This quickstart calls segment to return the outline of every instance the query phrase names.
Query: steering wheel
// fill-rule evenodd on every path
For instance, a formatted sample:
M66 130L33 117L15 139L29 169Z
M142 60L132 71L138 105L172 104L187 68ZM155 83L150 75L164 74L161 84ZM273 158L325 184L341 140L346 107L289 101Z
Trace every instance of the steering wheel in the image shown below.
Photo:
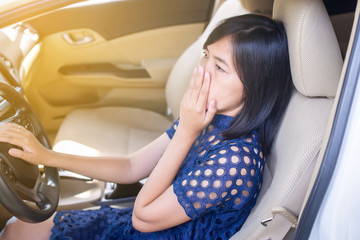
M29 222L38 222L43 221L50 217L55 211L57 207L60 193L59 180L58 169L45 166L43 171L40 171L39 167L26 162L20 159L12 157L8 153L9 149L16 146L6 143L0 143L0 202L11 214L24 221ZM1 105L5 104L4 108L12 110L9 117L8 115L1 122L13 122L23 126L35 135L40 142L46 147L51 149L51 145L45 132L40 122L31 108L23 96L10 86L0 82L0 96L4 99L0 103L0 111L3 112Z

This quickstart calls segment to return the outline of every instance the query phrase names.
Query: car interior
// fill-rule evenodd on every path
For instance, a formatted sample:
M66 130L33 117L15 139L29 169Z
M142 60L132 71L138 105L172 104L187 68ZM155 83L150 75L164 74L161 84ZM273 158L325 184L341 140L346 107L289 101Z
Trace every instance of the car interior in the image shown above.
M262 189L256 205L241 229L232 239L294 239L296 228L324 153L333 118L337 98L342 84L344 60L349 52L348 48L357 1L307 0L219 0L194 2L191 9L198 18L181 25L176 17L168 18L166 25L161 18L143 24L127 10L129 1L120 1L118 5L124 8L124 18L130 18L135 27L130 29L125 22L113 22L107 27L117 29L111 32L95 23L92 29L86 28L86 21L90 21L87 14L70 30L66 29L67 24L71 24L71 18L62 21L70 23L56 24L65 16L80 13L83 8L90 12L110 10L112 4L77 5L39 16L0 32L0 43L11 47L1 49L0 58L5 59L10 63L9 72L20 77L24 94L46 131L55 151L90 156L114 156L128 154L144 146L162 134L179 116L179 105L193 70L199 64L205 39L220 20L233 16L250 13L266 15L283 21L287 33L292 77L294 87L292 96L266 164ZM57 209L85 209L107 204L119 208L131 206L145 179L139 183L125 185L98 181L59 168L60 182L60 199ZM11 215L0 206L0 229ZM172 7L165 5L161 17L176 16ZM19 33L14 41L9 38L11 30ZM146 6L151 9L160 1L150 1ZM176 8L185 8L180 4Z

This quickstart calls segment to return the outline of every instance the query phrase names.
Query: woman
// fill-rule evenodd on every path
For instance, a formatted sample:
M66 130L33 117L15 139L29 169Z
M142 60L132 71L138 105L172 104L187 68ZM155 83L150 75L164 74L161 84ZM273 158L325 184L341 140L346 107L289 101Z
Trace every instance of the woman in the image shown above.
M240 229L255 203L261 187L265 156L269 154L273 140L291 94L291 80L286 35L282 23L263 16L249 14L228 19L220 23L210 35L204 45L204 55L199 66L195 69L188 88L181 102L180 117L164 134L144 148L126 157L110 158L94 158L66 155L48 150L38 143L32 134L15 124L3 124L0 128L0 141L8 142L22 148L9 150L10 155L20 158L32 163L62 168L105 181L124 183L131 183L149 177L138 195L133 208L125 209L115 209L105 206L98 210L76 211L61 211L52 218L40 224L30 224L18 221L8 224L3 235L3 239L37 239L117 239L228 239Z

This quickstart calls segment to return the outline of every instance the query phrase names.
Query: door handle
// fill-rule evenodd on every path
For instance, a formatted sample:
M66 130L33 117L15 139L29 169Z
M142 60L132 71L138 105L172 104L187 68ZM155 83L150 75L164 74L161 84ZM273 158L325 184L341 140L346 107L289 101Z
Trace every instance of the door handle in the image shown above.
M94 36L90 33L86 31L74 31L76 32L71 32L62 34L63 39L69 44L72 45L81 45L90 43L94 41L96 41L95 40Z

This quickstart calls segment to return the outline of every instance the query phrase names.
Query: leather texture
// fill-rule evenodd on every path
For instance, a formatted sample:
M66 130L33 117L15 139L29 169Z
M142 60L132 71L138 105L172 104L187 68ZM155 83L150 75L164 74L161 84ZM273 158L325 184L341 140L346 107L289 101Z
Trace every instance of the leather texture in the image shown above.
M280 0L274 2L273 17L284 22L288 38L290 59L293 81L298 91L305 96L314 97L334 97L336 93L339 78L341 74L343 61L335 33L324 5L322 1L304 0Z
M81 155L94 156L117 156L127 154L135 151L139 149L155 139L163 133L173 123L160 114L150 111L135 108L107 107L93 109L79 109L72 112L66 117L59 130L55 140L54 150L61 152Z

